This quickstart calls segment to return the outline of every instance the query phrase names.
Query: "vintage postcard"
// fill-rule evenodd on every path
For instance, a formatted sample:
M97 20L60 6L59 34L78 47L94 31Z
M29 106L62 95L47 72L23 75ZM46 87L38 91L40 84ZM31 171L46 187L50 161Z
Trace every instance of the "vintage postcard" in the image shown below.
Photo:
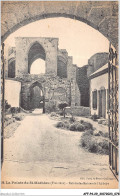
M1 63L2 77L1 84L2 88L1 101L2 120L1 145L2 149L1 158L1 187L4 189L102 189L118 189L119 179L119 168L118 164L119 156L118 152L119 146L118 123L118 1L1 1L1 29L2 33L1 41L2 45L1 52L2 65Z

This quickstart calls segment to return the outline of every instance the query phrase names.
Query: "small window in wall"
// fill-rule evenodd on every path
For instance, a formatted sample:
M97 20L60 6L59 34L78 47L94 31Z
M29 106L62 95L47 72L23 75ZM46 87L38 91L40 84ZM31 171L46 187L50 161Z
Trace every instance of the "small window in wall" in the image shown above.
M92 102L93 108L93 109L97 109L97 90L96 90L92 92L92 98L93 104Z

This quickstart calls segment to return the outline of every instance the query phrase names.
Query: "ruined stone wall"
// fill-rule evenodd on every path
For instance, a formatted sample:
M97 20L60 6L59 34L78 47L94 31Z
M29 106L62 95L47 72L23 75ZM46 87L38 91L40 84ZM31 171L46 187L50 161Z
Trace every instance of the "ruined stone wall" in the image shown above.
M64 49L60 49L62 50L58 50L57 63L57 75L61 78L67 78L67 68L68 54L66 50Z
M80 91L76 82L76 80L72 79L71 80L71 106L80 106L81 100L81 96Z
M16 62L16 48L15 47L11 47L7 50L9 51L6 51L5 56L5 76L7 79L10 66L9 68L9 65L12 64L10 63L14 61L14 65ZM15 72L15 70L12 71Z
M84 67L77 67L76 78L77 82L81 95L81 106L85 106L88 107L89 105L89 80L87 76L87 66L82 66Z
M18 76L25 73L27 74L28 72L28 54L31 47L35 42L37 42L44 48L46 56L45 63L46 61L46 73L53 73L57 74L57 57L58 39L56 38L36 38L18 37L19 38L15 38L16 50L16 75Z
M90 108L89 107L79 106L70 106L72 107L68 107L65 109L65 113L68 114L72 114L78 116L90 116Z
M76 94L75 99L75 106L80 106L81 104L81 93L79 89L78 85L75 81L75 96Z
M31 109L30 108L30 89L31 85L35 83L37 81L40 85L41 83L43 94L47 100L45 104L46 107L47 105L50 101L54 101L57 106L60 102L67 102L69 106L71 103L71 86L69 81L66 80L68 79L60 79L59 77L52 75L33 75L27 74L17 78L15 79L20 81L22 82L21 95L21 107L22 107L27 110Z
M73 57L69 56L68 58L67 67L67 79L70 80L73 78Z
M117 50L118 44L118 1L72 1L68 2L64 1L56 1L58 2L53 1L49 2L45 1L16 1L18 2L12 1L2 1L1 4L1 28L2 42L12 33L19 28L20 28L25 25L38 20L53 17L65 17L74 19L84 22L97 30L103 34L114 46Z
M88 68L87 73L88 77L94 72L100 68L104 65L108 63L109 58L109 54L104 52L105 53L97 53L91 57L88 61Z
M15 78L16 80L21 82L22 83L21 92L21 105L24 109L29 110L31 109L31 101L30 96L31 98L31 94L30 90L32 85L36 82L42 86L43 95L45 98L45 106L49 105L52 101L57 105L61 102L67 102L70 107L70 105L75 106L79 106L81 102L80 95L80 88L79 90L78 85L76 82L76 74L77 66L73 64L73 58L68 56L67 50L63 49L58 49L58 39L56 38L36 38L18 37L20 38L16 38L16 50L14 59L16 64L15 69ZM29 74L29 69L27 68L30 68L31 64L29 64L34 60L34 55L39 55L40 52L43 52L40 57L43 58L45 57L46 67L46 72L47 73L38 75L39 74ZM33 50L30 48L34 45ZM40 44L41 48L39 48L39 44ZM12 47L10 51L13 51ZM13 52L10 52L11 56ZM42 55L46 55L43 57L42 56ZM28 59L31 62L29 63ZM14 50L15 52L15 47Z

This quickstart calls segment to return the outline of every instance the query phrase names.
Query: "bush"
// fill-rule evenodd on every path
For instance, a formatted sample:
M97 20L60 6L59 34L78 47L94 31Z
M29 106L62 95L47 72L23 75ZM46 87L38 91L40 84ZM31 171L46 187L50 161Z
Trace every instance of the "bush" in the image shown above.
M69 106L68 105L68 103L64 102L63 103L59 103L58 106L58 108L62 110L62 113L65 118L65 107Z
M101 136L107 138L109 137L109 133L107 132L99 131L95 130L94 133L95 136Z
M76 131L76 124L74 123L70 125L70 130L72 131Z
M110 133L106 132L104 134L103 132L103 137L108 138L109 138L109 134Z
M65 102L62 103L59 103L58 106L58 108L62 110L69 105Z
M88 128L92 128L90 129L89 130L92 130L93 129L92 124L91 124L87 122L81 121L84 123L82 124L78 121L76 121L74 117L70 117L72 118L68 119L58 122L56 126L58 128L63 128L68 129L72 131L76 131L81 132L86 130L87 129L88 130ZM52 115L54 116L56 114L53 113ZM92 133L93 135L93 130Z
M52 112L50 116L53 117L58 117L59 116L56 112Z
M81 124L79 122L76 126L76 130L81 132L85 130L85 127Z
M72 123L76 121L75 117L71 116L73 117L70 117L69 121L71 122L69 123Z
M91 123L87 122L83 122L82 125L84 125L85 129L89 130L87 129L93 129L93 125Z
M17 114L13 116L15 119L15 120L20 121L24 119L24 114Z
M64 128L65 126L64 122L61 121L57 123L56 126L58 128Z
M83 124L84 122L84 120L80 120L80 123Z
M70 130L72 131L76 131L76 124L74 123L70 125Z
M20 108L18 107L11 107L11 111L12 115L15 114L19 113L20 112Z
M76 131L81 132L85 130L84 126L78 122L75 122L71 124L69 128L71 131Z
M94 136L101 136L101 132L96 130L95 129Z
M91 140L89 144L89 151L95 153L99 152L100 148L97 142L94 138L92 139L91 137Z
M93 153L108 154L109 152L109 147L108 140L101 136L99 138L94 135L93 134L93 130L91 131L92 130L88 131L87 131L84 133L83 134L81 138L81 146L84 147L89 151Z
M8 104L7 100L5 100L5 111L7 111L11 106L12 105Z
M65 128L68 129L70 128L70 122L66 120L65 119L64 124Z

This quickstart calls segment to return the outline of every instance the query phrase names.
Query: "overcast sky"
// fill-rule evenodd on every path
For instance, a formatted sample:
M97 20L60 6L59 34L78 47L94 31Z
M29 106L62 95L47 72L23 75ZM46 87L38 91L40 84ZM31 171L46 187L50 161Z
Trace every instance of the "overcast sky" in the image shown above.
M65 49L68 51L68 55L73 57L73 63L80 67L87 64L90 57L96 53L101 52L108 52L109 44L109 42L103 35L93 28L86 24L77 20L70 19L61 17L57 18L52 18L40 20L29 24L22 27L13 33L6 39L5 44L7 46L6 49L7 50L9 45L10 46L15 46L15 42L14 38L17 37L54 37L59 38L59 49Z

